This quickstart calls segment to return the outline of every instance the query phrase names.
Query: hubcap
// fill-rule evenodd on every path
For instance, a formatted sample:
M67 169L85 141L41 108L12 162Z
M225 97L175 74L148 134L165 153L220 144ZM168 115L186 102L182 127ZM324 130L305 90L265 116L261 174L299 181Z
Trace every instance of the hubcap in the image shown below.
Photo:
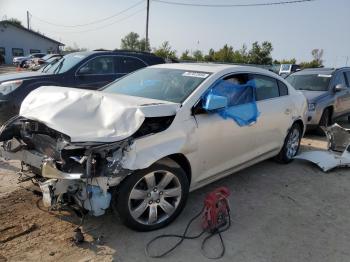
M138 181L131 191L130 194L128 203L131 216L140 223L148 225L160 223L170 217L177 208L180 202L182 191L180 181L173 173L163 170L155 171L146 175Z
M287 157L289 158L293 158L296 154L299 146L300 134L299 130L296 128L295 127L289 137L287 144Z

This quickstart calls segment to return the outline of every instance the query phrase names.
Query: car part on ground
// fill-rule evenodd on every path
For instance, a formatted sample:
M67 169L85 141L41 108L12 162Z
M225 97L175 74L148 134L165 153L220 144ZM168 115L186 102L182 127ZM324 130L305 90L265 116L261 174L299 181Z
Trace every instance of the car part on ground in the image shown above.
M296 91L276 74L258 68L226 65L196 64L163 64L139 70L109 85L100 92L75 88L44 86L30 93L23 101L19 116L11 119L0 130L0 155L8 159L20 160L28 172L34 173L43 193L44 205L59 209L61 205L72 205L97 216L102 215L110 205L120 213L123 222L131 228L144 231L151 230L167 225L181 212L189 192L246 167L283 153L287 163L297 151L300 139L304 131L305 115L307 104L304 96ZM255 106L254 121L242 109L246 104ZM220 112L235 113L227 119ZM208 92L216 93L215 98L207 96ZM233 87L232 92L226 92L226 86ZM243 87L248 92L235 92Z
M350 167L350 129L346 129L337 124L335 124L329 127L325 127L324 129L328 142L328 150L317 150L307 151L300 154L295 157L295 159L307 160L319 166L322 170L326 172L333 169L337 167Z

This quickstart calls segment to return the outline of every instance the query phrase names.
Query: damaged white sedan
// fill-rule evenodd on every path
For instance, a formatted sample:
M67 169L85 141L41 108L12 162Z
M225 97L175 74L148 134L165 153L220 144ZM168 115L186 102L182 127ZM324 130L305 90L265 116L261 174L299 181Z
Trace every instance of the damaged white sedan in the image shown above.
M118 211L123 222L133 229L146 231L162 227L174 220L184 207L188 192L263 160L273 157L284 163L290 162L296 154L305 128L306 101L305 97L277 75L268 71L252 67L211 64L167 64L149 67L135 72L108 85L101 91L92 91L70 88L47 86L35 90L26 97L21 107L20 115L7 122L0 130L1 156L7 159L19 159L36 178L43 193L44 204L51 207L66 204L76 205L96 216L101 215L112 205Z

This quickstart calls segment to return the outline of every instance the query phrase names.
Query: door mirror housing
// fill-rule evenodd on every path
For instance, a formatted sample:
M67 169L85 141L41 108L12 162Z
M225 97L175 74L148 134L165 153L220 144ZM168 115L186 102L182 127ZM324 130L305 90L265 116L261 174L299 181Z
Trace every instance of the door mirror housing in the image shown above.
M78 75L85 75L90 73L90 68L87 66L83 66L85 67L80 68L78 72Z
M224 108L228 105L228 101L226 97L212 94L209 94L203 102L204 102L202 108L207 111L211 111L220 109Z
M334 88L334 92L338 92L346 90L348 88L343 84L337 84Z

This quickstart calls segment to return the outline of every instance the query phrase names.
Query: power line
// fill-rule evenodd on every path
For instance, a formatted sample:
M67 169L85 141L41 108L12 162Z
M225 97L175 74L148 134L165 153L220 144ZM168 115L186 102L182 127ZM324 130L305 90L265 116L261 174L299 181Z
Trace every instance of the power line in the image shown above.
M283 1L273 2L259 3L239 4L199 4L193 3L175 2L163 0L153 0L151 1L155 2L172 5L186 6L199 7L249 7L268 6L279 5L290 4L294 4L299 3L317 1L315 0L297 0Z
M65 25L53 23L49 21L45 20L31 14L32 17L42 22L49 24L53 26L70 28L87 26L90 25L102 22L110 19L120 15L133 8L143 3L144 1L145 0L141 0L133 5L119 12L107 17L100 19L87 23L83 24L71 25Z
M62 32L52 31L50 32L59 33L83 33L87 32L94 31L105 28L106 27L110 26L123 21L134 16L139 13L147 9L145 8L147 7L143 7L143 8L136 11L137 12L132 13L129 15L123 18L108 24L92 29L85 30L81 31L68 31Z

